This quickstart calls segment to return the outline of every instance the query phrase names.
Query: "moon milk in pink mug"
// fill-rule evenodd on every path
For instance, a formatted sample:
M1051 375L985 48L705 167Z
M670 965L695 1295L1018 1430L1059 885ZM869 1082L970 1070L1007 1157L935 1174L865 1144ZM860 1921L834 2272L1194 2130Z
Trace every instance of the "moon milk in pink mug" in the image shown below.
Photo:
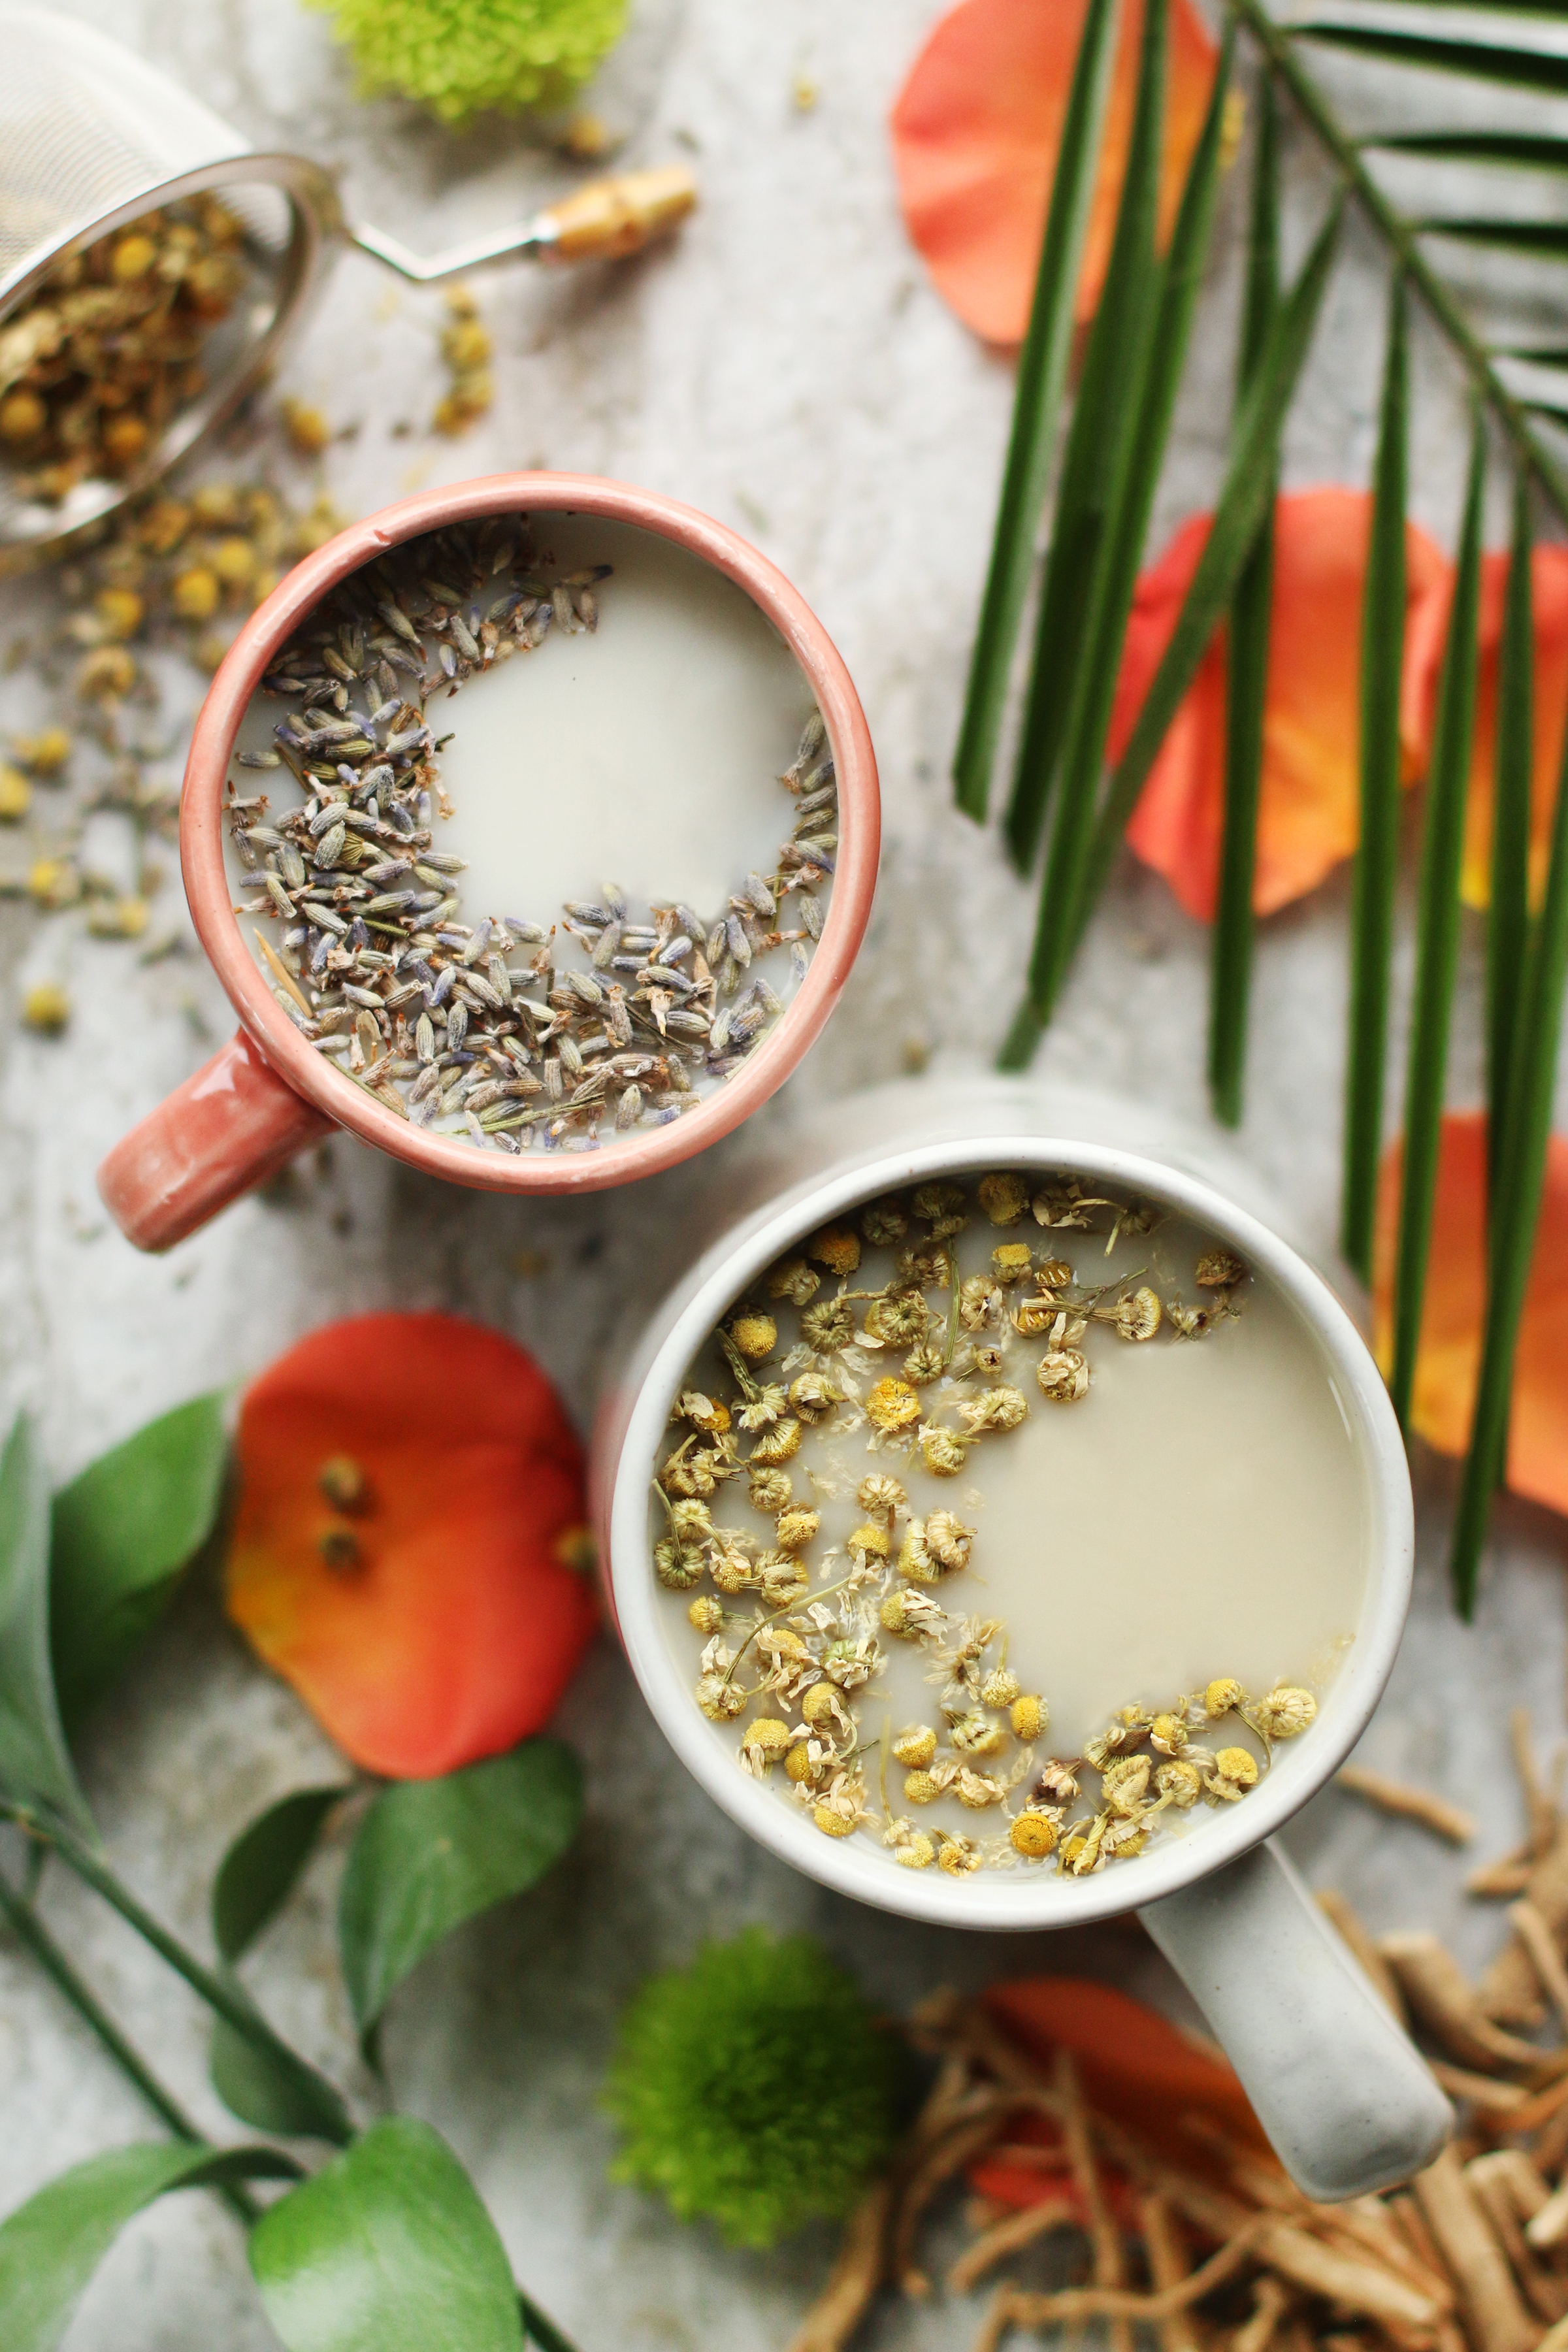
M99 1172L104 1201L132 1242L154 1251L178 1241L336 1126L419 1168L470 1186L524 1194L599 1190L674 1165L732 1129L780 1087L823 1027L859 949L873 897L880 828L875 756L855 687L823 625L776 568L724 526L662 495L594 478L518 472L420 494L351 527L298 566L239 631L198 716L184 785L181 863L195 928L240 1019L237 1035L115 1147Z

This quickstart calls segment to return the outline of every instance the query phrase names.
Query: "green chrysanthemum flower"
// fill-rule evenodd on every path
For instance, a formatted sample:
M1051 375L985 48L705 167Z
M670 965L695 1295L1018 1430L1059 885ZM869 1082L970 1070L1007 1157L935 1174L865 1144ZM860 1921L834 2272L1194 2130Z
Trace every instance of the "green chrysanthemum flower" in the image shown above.
M364 94L393 91L423 103L444 121L458 122L483 110L549 109L563 104L588 79L624 32L628 0L308 0L332 17L338 37L353 50Z
M764 2248L815 2217L842 2215L890 2150L901 2071L898 2045L877 2024L853 1981L807 1937L776 1940L754 1927L728 1944L703 1946L689 1968L650 1979L626 2011L605 2102L626 2136L614 2177L661 2192L680 2219L710 2216L732 2242Z

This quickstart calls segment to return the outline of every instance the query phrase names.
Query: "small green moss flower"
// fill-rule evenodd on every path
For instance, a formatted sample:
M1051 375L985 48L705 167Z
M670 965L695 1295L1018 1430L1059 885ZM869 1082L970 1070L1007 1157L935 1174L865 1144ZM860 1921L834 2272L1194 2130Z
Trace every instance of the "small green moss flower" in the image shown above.
M710 2216L732 2242L764 2248L816 2216L842 2216L889 2152L894 2133L900 2070L897 2044L877 2024L853 1981L808 1937L774 1938L753 1927L729 1943L705 1945L689 1968L651 1979L635 1997L622 2018L619 2044L605 2091L605 2105L625 2136L613 2177L661 2192L679 2219Z
M426 104L441 121L455 123L488 108L506 111L558 107L587 80L624 31L628 0L309 0L310 5L332 16L337 37L353 51L363 93L394 92Z

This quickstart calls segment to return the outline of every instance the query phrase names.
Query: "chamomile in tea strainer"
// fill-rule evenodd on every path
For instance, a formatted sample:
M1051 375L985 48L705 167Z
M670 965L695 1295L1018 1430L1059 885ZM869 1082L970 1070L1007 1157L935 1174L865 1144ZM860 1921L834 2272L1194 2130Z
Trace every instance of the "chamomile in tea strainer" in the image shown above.
M78 22L36 8L0 6L0 421L19 390L42 374L70 332L89 350L100 311L106 341L117 331L113 268L133 240L123 237L105 283L89 278L64 293L68 319L53 291L90 247L156 213L184 239L184 287L202 225L222 218L224 296L203 310L199 282L178 323L190 345L188 363L163 370L158 402L120 436L120 459L110 469L87 462L103 447L90 386L68 411L55 415L23 388L11 418L25 429L0 437L0 572L104 518L176 462L253 384L298 320L333 247L353 244L416 282L437 280L516 254L566 261L635 251L683 216L696 199L692 176L682 167L631 173L585 186L529 221L425 260L393 238L345 218L333 176L308 158L258 151L181 87L119 45ZM53 467L26 465L27 427L77 436L77 459ZM150 276L164 266L162 250L143 262ZM167 301L162 306L164 348L170 347Z

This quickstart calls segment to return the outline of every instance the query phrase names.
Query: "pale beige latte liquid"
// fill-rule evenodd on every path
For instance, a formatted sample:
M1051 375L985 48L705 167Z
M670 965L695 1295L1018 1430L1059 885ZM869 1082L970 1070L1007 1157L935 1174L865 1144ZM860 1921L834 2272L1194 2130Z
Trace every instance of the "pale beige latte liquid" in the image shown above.
M1065 1406L1043 1399L1034 1376L1043 1346L1007 1335L1003 1378L1027 1396L1028 1416L1017 1430L984 1436L957 1477L936 1479L862 1429L838 1437L810 1429L790 1466L798 1496L822 1511L821 1535L811 1549L813 1578L842 1574L844 1540L864 1517L855 1489L868 1472L890 1472L906 1486L912 1513L950 1510L975 1530L970 1568L926 1589L952 1617L1002 1618L1008 1627L1007 1665L1049 1705L1049 1725L1034 1755L1074 1757L1119 1709L1136 1702L1154 1712L1224 1676L1259 1695L1282 1683L1306 1686L1321 1699L1357 1630L1366 1593L1372 1537L1371 1476L1329 1359L1288 1298L1254 1275L1236 1293L1239 1314L1193 1340L1177 1339L1168 1326L1144 1345L1092 1324L1082 1344L1092 1370L1089 1394ZM1141 1269L1162 1296L1199 1302L1193 1268L1214 1238L1179 1217L1106 1250L1104 1234L1043 1233L1032 1222L1002 1234L973 1213L956 1244L961 1274L984 1270L995 1243L1026 1238L1039 1255L1060 1254L1086 1286ZM889 1734L919 1721L939 1727L942 1674L921 1645L882 1635L885 1670L854 1698L864 1743L885 1742L865 1767L869 1804L890 1817L904 1811L901 1769L881 1762ZM998 1813L966 1811L949 1796L920 1811L915 1826L984 1838L1006 1828ZM687 1620L688 1594L660 1593L667 1639L685 1677L695 1681L701 1640ZM714 1521L769 1538L740 1477L713 1498ZM711 1349L692 1367L692 1383L727 1396L733 1388ZM872 1289L892 1271L888 1253L868 1250L849 1286ZM1161 1834L1196 1832L1213 1814L1205 1807L1164 1821ZM1264 1752L1233 1716L1211 1738ZM900 1350L886 1349L859 1385L898 1370ZM942 1386L921 1391L924 1414L942 1416ZM745 1720L712 1734L736 1751ZM797 1318L780 1308L781 1333L793 1334ZM1014 1806L1026 1800L1034 1771L1016 1787ZM1019 1759L1013 1740L994 1772ZM790 1801L781 1771L769 1780Z

